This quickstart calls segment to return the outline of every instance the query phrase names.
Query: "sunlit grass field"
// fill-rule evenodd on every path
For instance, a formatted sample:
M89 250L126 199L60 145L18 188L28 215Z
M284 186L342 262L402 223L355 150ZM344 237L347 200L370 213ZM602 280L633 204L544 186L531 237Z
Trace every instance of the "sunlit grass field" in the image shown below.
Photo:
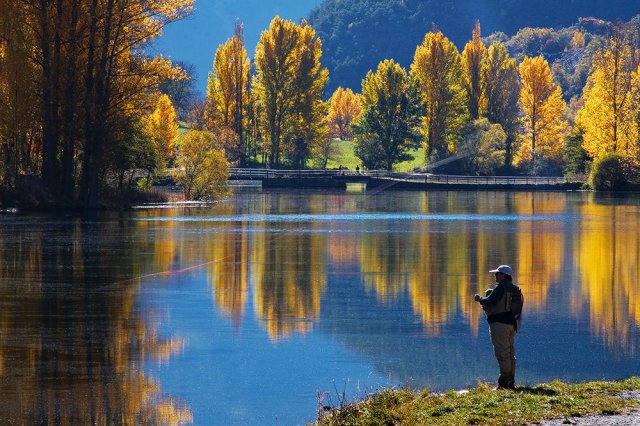
M359 165L362 169L362 163L358 157L354 154L354 145L353 141L343 141L335 140L338 147L338 155L328 161L327 169L336 169L341 165L350 170L354 170ZM400 172L410 172L425 165L424 156L424 150L422 147L413 151L409 154L414 155L414 159L406 162L399 163L395 165L393 171Z

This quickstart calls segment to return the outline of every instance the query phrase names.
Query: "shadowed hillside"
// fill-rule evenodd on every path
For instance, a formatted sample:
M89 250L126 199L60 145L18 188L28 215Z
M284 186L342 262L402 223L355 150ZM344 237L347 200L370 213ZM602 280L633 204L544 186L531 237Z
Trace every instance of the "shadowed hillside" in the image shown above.
M607 20L627 20L640 12L640 4L626 0L596 0L586 1L564 0L355 0L349 1L327 0L311 12L309 20L323 41L323 61L330 71L329 92L340 86L359 89L361 81L369 69L374 69L381 60L392 57L406 67L412 60L415 48L422 41L424 34L435 26L461 48L470 37L475 20L480 19L484 36L500 31L510 35L525 27L554 27L574 25L580 17L591 16Z

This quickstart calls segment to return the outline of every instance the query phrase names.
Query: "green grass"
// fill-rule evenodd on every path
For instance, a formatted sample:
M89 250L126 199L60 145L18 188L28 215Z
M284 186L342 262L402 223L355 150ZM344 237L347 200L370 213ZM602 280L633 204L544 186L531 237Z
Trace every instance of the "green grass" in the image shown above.
M339 152L334 159L329 160L327 164L327 169L336 169L341 165L350 170L354 170L358 164L362 167L362 161L354 154L354 145L353 141L344 141L336 140ZM394 171L401 172L410 172L415 168L424 166L424 149L422 148L410 151L410 154L414 156L414 160L399 163L394 166Z
M354 146L353 141L348 141L334 140L338 147L338 153L333 159L329 159L327 163L327 169L337 169L341 165L345 168L351 170L355 170L356 166L362 166L361 160L355 155L354 150Z
M517 387L515 391L495 390L484 384L465 393L449 392L442 394L431 393L427 391L416 393L404 390L385 390L375 394L363 401L335 409L316 424L320 426L335 425L384 425L391 424L424 425L502 425L507 424L524 425L543 420L598 414L608 415L621 413L630 408L640 406L640 401L616 398L621 392L640 389L640 378L635 377L619 382L595 382L572 384L556 381L532 387Z

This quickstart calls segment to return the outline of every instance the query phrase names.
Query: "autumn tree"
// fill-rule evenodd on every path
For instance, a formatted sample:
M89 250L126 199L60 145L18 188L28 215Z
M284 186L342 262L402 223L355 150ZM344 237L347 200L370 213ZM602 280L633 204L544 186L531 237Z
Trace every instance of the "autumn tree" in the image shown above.
M460 131L467 121L469 116L467 104L468 100L467 94L464 88L464 70L460 54L454 44L450 41L440 32L431 32L426 35L422 44L417 47L411 67L411 76L417 80L425 109L423 115L422 131L427 159L432 160L440 159L455 151Z
M314 152L314 157L317 163L317 166L321 169L326 169L329 160L333 159L340 153L340 149L337 141L330 137L326 137L315 145Z
M537 172L536 168L540 159L560 159L562 155L563 138L567 129L567 123L563 118L566 108L560 87L555 83L549 65L542 56L533 58L526 57L519 68L522 87L520 93L519 102L522 110L524 131L522 136L523 142L520 146L517 156L517 162L531 162L533 174Z
M206 198L216 198L230 194L227 184L229 164L225 158L223 151L217 149L213 133L205 131L190 130L183 138L177 157L176 162L178 169L176 176L176 180L183 188L187 200L196 200Z
M161 95L158 100L156 107L153 113L145 119L145 124L146 130L152 141L158 157L160 159L159 168L165 168L175 155L175 147L179 134L178 132L179 126L177 119L177 115L171 101L167 95Z
M338 138L342 140L351 140L353 136L351 125L359 120L361 112L360 105L359 95L355 94L351 89L339 87L331 97L329 101L329 110L327 119L329 128L329 136L333 138Z
M356 155L362 160L365 167L371 169L384 168L390 171L395 163L412 159L409 150L419 147L419 136L417 130L420 124L421 114L421 105L415 82L411 79L403 68L392 60L385 60L379 64L375 73L370 71L363 81L361 98L362 114L358 123L354 124L355 146Z
M249 84L250 64L244 44L242 24L236 23L236 34L217 49L213 65L213 72L209 73L205 116L210 130L221 127L227 127L234 130L238 136L238 147L233 151L238 151L237 158L241 164L245 164L244 131L247 119L245 111L249 96Z
M25 23L29 15L29 10L22 2L4 1L0 4L0 160L3 166L0 170L0 185L11 188L16 187L16 180L19 175L38 172L40 160L39 155L40 150L38 142L41 138L41 130L38 124L41 112L38 93L39 67L30 59L33 48L33 34Z
M502 127L498 124L492 123L486 118L480 118L471 122L463 129L461 137L464 148L469 154L466 160L468 173L483 175L494 175L497 169L504 165L505 151L505 142L507 137Z
M633 80L632 75L637 66L632 53L631 46L624 33L623 28L615 27L603 48L597 52L593 60L593 70L583 91L584 105L577 114L576 121L583 130L583 144L590 157L597 158L606 153L614 152L625 156L632 155L638 147L633 135L636 122L637 104L633 105Z
M253 90L260 115L261 131L266 140L266 149L271 167L280 167L285 156L292 164L303 167L311 152L311 147L327 134L324 125L324 104L321 97L328 78L328 72L320 63L322 45L312 28L304 23L297 25L290 21L275 17L267 30L262 33L257 47L255 56L256 74L253 84Z
M520 91L520 85L518 77L518 70L515 59L510 58L506 48L503 44L496 42L489 47L482 70L484 85L484 99L482 115L486 117L490 122L500 124L506 135L505 146L504 165L510 168L515 150L521 124L519 117L520 110L518 103Z
M326 104L322 98L323 92L329 77L328 70L322 66L320 61L322 53L322 44L320 39L316 37L315 30L303 20L299 27L300 37L297 57L299 62L295 83L296 94L294 107L296 122L291 135L291 143L287 145L287 154L293 166L300 169L304 168L316 149L316 145L327 138L326 115Z
M464 83L468 98L468 108L471 120L474 120L480 117L481 109L481 103L483 99L484 85L482 69L487 50L480 36L480 24L477 20L472 35L472 39L465 46L462 53L462 62L465 70Z
M62 199L69 200L77 197L85 206L94 207L108 169L113 169L112 165L105 163L111 144L116 143L122 128L133 115L141 115L148 107L149 94L155 91L162 81L183 75L165 59L148 57L143 49L169 23L188 15L191 10L193 0L171 0L160 2L152 2L145 0L92 0L84 2L80 0L6 0L0 7L7 7L8 13L0 13L0 20L19 19L19 25L0 25L0 43L11 44L19 54L11 60L29 65L33 72L31 78L31 93L35 94L36 102L28 107L38 115L28 126L28 134L37 135L38 146L30 153L32 163L36 164L44 185L54 194L59 194ZM19 102L29 102L31 98L26 96ZM17 49L20 43L27 49ZM18 168L13 173L23 173Z

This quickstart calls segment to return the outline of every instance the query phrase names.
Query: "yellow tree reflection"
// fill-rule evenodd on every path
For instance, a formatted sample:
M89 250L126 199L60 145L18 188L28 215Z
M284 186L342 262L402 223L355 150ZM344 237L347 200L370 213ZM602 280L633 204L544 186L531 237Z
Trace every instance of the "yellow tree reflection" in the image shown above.
M531 220L522 219L518 223L518 233L516 241L516 251L513 265L516 270L518 282L525 292L527 312L539 311L547 305L549 290L552 284L560 282L565 248L565 238L563 226L555 220L543 220L545 216L553 217L566 210L566 195L561 193L530 192L518 194L514 204L514 213L531 218Z
M166 359L181 347L180 339L162 340L133 309L139 281L111 281L116 278L135 276L139 268L137 261L125 247L117 251L108 249L113 243L110 237L123 232L116 221L99 229L84 229L79 223L63 224L63 232L52 239L46 229L36 223L10 230L12 238L0 238L0 297L5 304L0 313L0 357L2 364L0 371L0 413L4 422L20 424L123 424L160 423L173 424L193 420L188 408L160 396L158 383L144 374L140 367L146 358Z
M256 235L251 254L251 263L253 267L254 307L256 315L272 340L276 341L295 333L305 333L311 329L314 321L318 319L320 314L320 299L326 287L326 262L325 239L320 233L302 233L260 233Z
M625 353L635 353L633 329L640 324L640 282L638 266L640 259L640 229L638 219L637 206L611 206L590 204L585 206L582 213L593 219L586 225L581 233L576 255L579 268L580 283L583 294L582 300L589 305L591 327L597 335L602 337L610 347L622 348Z

